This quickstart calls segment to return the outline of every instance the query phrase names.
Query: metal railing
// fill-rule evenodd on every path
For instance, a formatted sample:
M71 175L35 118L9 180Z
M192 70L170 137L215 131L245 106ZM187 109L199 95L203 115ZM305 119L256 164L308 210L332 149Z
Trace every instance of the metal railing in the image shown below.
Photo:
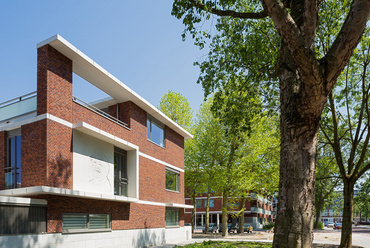
M12 118L24 115L29 113L34 112L37 110L37 93L36 91L13 99L12 99L2 103L0 103L0 121L5 121Z
M73 96L73 101L86 108L108 119L126 128L128 128L128 125L124 122L115 117L112 116L98 108L90 104L89 104L78 98Z

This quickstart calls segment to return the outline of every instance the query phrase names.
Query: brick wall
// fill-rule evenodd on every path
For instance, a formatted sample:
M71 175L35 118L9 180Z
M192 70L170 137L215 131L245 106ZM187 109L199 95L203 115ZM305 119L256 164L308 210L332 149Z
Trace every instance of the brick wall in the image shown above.
M40 121L24 125L21 128L21 160L22 166L21 170L22 176L21 183L22 187L39 186L46 185L47 161L46 157L47 151L46 139L47 131L47 120L42 120Z
M49 45L41 46L37 51L37 114L40 115L46 113L48 113L70 122L72 121L72 61Z
M6 152L7 154L7 135L5 131L1 131L0 134L0 190L6 189L5 188L5 168L7 165Z
M114 230L141 229L148 228L161 228L165 227L165 207L141 204L94 200L70 197L47 195L42 195L37 198L44 198L48 200L47 217L47 232L51 233L58 232L62 232L62 213L84 213L107 214L111 214L112 228ZM180 226L184 226L184 216L181 210L180 213Z

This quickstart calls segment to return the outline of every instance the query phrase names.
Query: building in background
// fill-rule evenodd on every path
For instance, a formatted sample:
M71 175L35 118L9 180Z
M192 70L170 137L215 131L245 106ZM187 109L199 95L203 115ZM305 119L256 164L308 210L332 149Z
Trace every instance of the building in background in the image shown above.
M262 229L263 225L268 223L273 222L272 207L272 202L269 200L253 193L245 199L245 203L244 218L245 224L250 224L255 229ZM210 198L209 211L209 223L214 223L218 226L220 226L222 221L222 196L213 194ZM196 197L196 205L195 203L196 211L196 227L199 228L205 226L205 219L207 199L206 194L201 194ZM239 199L229 203L228 209L229 209L228 223L234 224L238 223L238 218L233 214L239 213L241 209L241 202ZM191 223L191 213L192 209L185 209L185 223ZM185 198L185 202L188 206L192 204L191 198Z
M193 207L184 203L184 140L192 137L190 134L60 36L56 35L42 42L37 45L37 92L0 104L0 247L140 247L190 239L191 235L190 227L184 227L184 209ZM89 104L73 96L73 72L111 96L108 98Z

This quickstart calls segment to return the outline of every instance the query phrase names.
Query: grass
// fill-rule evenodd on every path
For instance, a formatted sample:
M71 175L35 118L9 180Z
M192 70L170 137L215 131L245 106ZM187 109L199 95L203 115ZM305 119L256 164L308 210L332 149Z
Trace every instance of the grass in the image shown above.
M233 241L235 242L217 241L205 241L202 243L197 243L191 244L184 246L180 246L183 248L209 248L213 247L220 248L271 248L273 244L269 243L247 242ZM177 247L179 246L174 246Z

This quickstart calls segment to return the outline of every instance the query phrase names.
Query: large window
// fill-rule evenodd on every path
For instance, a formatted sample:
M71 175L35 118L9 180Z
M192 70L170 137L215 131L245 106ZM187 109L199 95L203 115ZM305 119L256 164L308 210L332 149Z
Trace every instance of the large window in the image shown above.
M63 213L63 221L62 219L63 225L63 232L77 232L100 231L107 231L111 230L110 219L110 215L108 214L91 214L69 213Z
M19 129L8 132L7 145L7 166L5 169L5 188L8 189L17 188L21 187L21 140L20 129Z
M201 208L202 206L202 199L196 199L196 208Z
M166 221L166 227L175 227L179 226L179 209L171 208L166 208L166 217L165 215Z
M148 116L147 121L147 139L163 147L165 146L164 143L164 125L155 120L151 117Z
M114 156L114 194L117 195L122 195L127 196L128 179L127 176L127 152L119 148L115 147Z
M177 172L167 169L166 170L166 189L174 191L179 192L180 186L180 174Z

